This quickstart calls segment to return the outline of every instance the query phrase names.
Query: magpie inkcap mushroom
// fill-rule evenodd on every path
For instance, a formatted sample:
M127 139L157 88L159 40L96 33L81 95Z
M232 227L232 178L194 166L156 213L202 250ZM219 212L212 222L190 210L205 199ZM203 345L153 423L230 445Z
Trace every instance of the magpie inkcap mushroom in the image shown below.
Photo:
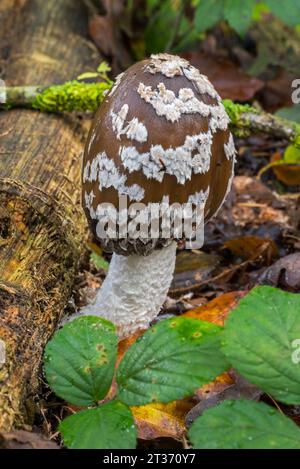
M230 189L233 177L235 150L233 138L228 128L229 120L220 97L209 80L185 59L169 54L159 54L135 64L117 78L113 87L96 113L85 148L82 177L82 193L84 210L94 237L103 248L113 252L109 272L93 303L83 310L83 314L96 314L115 322L123 336L148 326L158 313L166 297L174 271L177 240L191 238L191 224L193 236L218 211ZM177 215L181 207L183 217L188 213L192 223L179 223Z

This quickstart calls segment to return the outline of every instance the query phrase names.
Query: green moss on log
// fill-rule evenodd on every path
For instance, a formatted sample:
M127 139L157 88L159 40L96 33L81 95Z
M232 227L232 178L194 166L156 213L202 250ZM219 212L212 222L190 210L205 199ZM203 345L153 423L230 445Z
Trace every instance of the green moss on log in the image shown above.
M111 88L113 82L86 83L74 80L60 85L56 85L46 88L36 95L32 103L32 108L45 112L71 112L75 110L78 111L96 111L104 98L105 92Z

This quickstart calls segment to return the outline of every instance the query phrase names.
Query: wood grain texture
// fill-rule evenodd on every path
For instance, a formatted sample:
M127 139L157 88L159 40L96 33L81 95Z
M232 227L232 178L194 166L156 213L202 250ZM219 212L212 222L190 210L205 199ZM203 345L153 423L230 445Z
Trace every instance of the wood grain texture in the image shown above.
M80 182L81 160L85 131L78 117L72 116L47 114L26 110L13 110L0 113L0 337L6 344L6 363L0 367L0 431L9 431L13 426L28 422L33 412L32 399L36 392L43 348L55 328L70 294L78 262L82 250L86 225L80 205ZM0 78L4 79L7 85L60 83L73 78L83 71L96 68L101 59L96 50L87 39L87 23L86 12L82 2L75 0L0 0Z

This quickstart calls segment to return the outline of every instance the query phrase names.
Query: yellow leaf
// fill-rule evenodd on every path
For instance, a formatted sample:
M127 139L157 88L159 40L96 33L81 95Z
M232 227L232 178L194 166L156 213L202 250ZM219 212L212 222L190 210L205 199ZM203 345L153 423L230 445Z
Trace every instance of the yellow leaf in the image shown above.
M230 311L237 305L239 301L247 292L241 291L232 291L234 292L225 293L214 299L207 304L188 311L182 315L183 316L195 318L201 320L210 322L219 325L223 325L226 318Z
M192 399L183 399L166 404L154 403L143 406L135 407L131 407L134 416L138 431L138 438L147 440L151 440L156 438L167 437L178 440L182 439L186 431L185 424L185 416L195 404Z
M222 392L226 389L234 384L234 381L230 375L226 372L221 375L217 377L214 381L203 386L196 391L196 395L202 400L208 399L208 398L213 396Z

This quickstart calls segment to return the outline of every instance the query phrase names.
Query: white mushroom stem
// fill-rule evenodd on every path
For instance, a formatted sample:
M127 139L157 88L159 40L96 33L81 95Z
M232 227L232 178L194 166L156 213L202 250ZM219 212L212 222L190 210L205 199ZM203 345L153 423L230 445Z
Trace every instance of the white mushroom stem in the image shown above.
M158 314L166 298L173 276L175 266L176 252L176 242L172 242L169 246L155 251L151 254L147 256L132 255L128 256L113 254L108 273L102 285L97 294L94 302L81 310L81 314L88 315L94 315L106 318L112 322L118 327L119 335L124 338L139 329L144 329L148 327L150 323Z

